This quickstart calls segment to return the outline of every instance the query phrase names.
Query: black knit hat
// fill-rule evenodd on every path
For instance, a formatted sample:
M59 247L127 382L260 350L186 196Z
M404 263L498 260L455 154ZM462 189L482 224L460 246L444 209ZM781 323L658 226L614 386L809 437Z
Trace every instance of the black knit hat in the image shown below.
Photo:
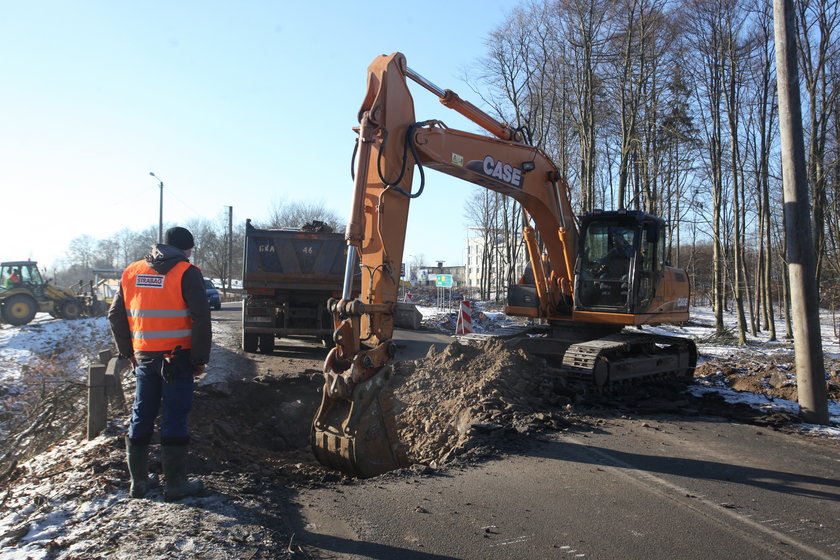
M175 247L182 250L188 250L194 248L194 238L190 231L182 227L176 227L169 228L165 233L164 238L164 243Z

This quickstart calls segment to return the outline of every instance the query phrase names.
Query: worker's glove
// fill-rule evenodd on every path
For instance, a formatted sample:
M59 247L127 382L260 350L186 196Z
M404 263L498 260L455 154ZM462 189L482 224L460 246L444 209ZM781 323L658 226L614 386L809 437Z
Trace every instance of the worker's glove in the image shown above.
M201 364L203 365L193 365L193 378L197 378L204 374L206 369L206 365Z

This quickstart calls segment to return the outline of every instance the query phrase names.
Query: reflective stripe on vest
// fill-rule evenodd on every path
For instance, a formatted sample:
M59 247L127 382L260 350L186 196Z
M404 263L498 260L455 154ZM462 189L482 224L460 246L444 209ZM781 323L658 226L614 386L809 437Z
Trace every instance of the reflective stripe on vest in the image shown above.
M184 349L191 348L192 319L182 293L182 276L191 265L185 261L179 262L164 276L149 268L143 260L131 264L125 270L122 277L122 287L129 327L131 333L134 352L170 351L179 346Z

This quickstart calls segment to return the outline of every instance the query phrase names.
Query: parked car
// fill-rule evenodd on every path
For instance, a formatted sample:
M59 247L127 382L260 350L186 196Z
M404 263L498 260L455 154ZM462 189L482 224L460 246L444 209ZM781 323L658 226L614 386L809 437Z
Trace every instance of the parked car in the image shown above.
M211 307L216 310L221 310L221 297L220 293L211 280L207 279L204 279L207 298L208 298L208 302Z

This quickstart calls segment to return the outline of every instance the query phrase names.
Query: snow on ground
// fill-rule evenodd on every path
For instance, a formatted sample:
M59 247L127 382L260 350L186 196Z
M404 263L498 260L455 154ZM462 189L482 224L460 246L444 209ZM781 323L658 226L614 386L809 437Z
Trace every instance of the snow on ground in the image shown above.
M793 416L799 416L799 407L798 403L783 399L742 391L737 391L718 384L708 384L700 379L697 385L688 388L688 393L700 397L709 393L719 393L727 402L732 404L741 403L766 413L784 412ZM828 405L831 425L825 426L801 423L797 425L801 430L816 436L822 436L840 439L840 402L830 399Z
M692 308L690 320L685 326L665 325L653 328L647 327L647 332L660 332L673 335L688 336L694 339L701 348L701 357L714 358L724 358L742 353L742 349L733 343L728 345L716 343L702 344L714 334L714 311L710 308ZM769 341L768 332L760 332L756 337L747 332L747 341L750 351L760 355L779 354L793 355L793 341L785 339L785 328L783 319L776 318L777 341ZM829 311L823 311L821 318L821 331L823 352L826 358L840 358L840 341L834 330L835 319ZM727 313L724 317L724 326L733 332L733 336L737 336L737 323L734 315Z
M22 366L26 365L34 358L50 359L62 362L68 371L86 367L95 359L98 351L112 347L107 321L105 317L81 319L70 321L54 319L46 313L38 313L32 323L19 327L8 325L0 325L0 382L14 381L20 378Z
M697 342L699 355L698 363L719 359L744 359L746 355L752 355L754 359L781 356L794 360L793 340L785 340L785 329L783 320L777 318L776 331L778 340L770 342L768 332L762 332L757 336L747 335L747 349L734 344L703 343L713 336L714 314L710 308L691 309L691 320L687 326L667 325L643 329L646 331L678 336L689 336ZM782 411L794 416L799 416L799 403L779 398L731 389L721 382L704 379L695 379L695 385L689 388L688 392L698 397L708 393L718 393L729 403L742 403L767 413ZM822 344L826 367L831 369L829 364L840 357L840 345L834 331L834 318L830 312L824 311L821 316L821 330ZM799 428L814 435L840 438L840 401L828 399L830 427L811 424L800 424ZM735 315L728 314L724 316L724 325L737 333L737 325ZM795 386L795 377L790 383Z
M74 439L63 442L38 457L21 465L34 474L17 491L17 495L28 496L36 495L38 500L17 503L13 496L10 510L0 521L0 545L5 547L8 540L19 539L15 548L4 548L0 556L4 560L39 560L49 557L51 547L44 544L73 538L74 534L85 531L85 521L90 517L98 515L116 502L125 499L125 495L113 491L113 487L120 482L99 476L93 486L84 465L91 452L103 445L102 437L88 442L79 442ZM63 470L61 484L56 484L52 474L38 465L61 466ZM37 520L33 523L28 522L33 518ZM26 530L24 535L17 534Z
M22 327L0 326L0 382L8 386L20 378L21 368L35 357L48 357L62 361L72 369L80 370L92 362L99 350L112 347L106 318L81 319L74 321L52 320L48 314L38 314L34 322ZM793 346L791 341L783 339L784 323L777 319L778 341L769 342L766 331L756 337L748 336L747 350L733 343L705 342L713 335L714 315L710 308L694 308L691 313L691 319L685 326L665 325L657 327L644 327L644 331L692 338L697 342L700 355L698 362L721 359L743 359L745 351L756 357L779 355L793 357ZM754 398L721 385L712 386L706 381L699 380L692 390L695 394L712 391L720 392L729 402L743 402L762 410L784 409L794 415L798 414L798 404L760 396ZM493 308L499 306L486 302L474 302L472 312L474 325L477 332L488 332L517 322ZM450 325L454 330L454 310L443 310L435 305L417 305L425 323L444 330ZM840 358L840 345L834 333L834 318L826 311L822 317L823 349L827 362ZM840 425L840 405L835 401L830 401L831 423ZM727 315L724 320L727 328L736 329L735 316ZM825 430L828 435L840 436L840 429Z

